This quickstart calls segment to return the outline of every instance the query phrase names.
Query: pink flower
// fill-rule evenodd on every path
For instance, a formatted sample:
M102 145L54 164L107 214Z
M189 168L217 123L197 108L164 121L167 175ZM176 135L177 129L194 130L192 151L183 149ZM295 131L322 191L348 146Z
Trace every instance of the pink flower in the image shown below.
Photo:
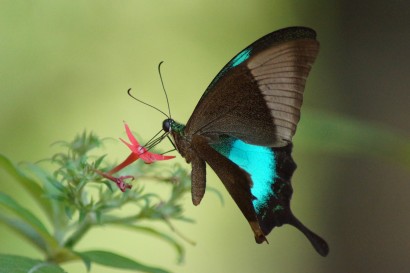
M137 157L135 160L139 158L141 158L145 163L149 164L155 162L155 161L166 160L171 159L176 157L174 156L166 156L159 154L155 154L147 151L147 149L141 146L132 133L126 123L124 123L127 135L131 144L127 143L127 142L120 138L121 141L129 147L135 157Z
M174 156L166 156L149 152L145 147L141 146L131 131L126 123L124 123L125 127L126 133L131 143L127 143L127 142L120 138L120 140L130 148L131 154L121 163L108 172L106 173L96 170L97 173L106 178L116 183L120 190L124 192L127 189L131 189L132 185L125 182L126 179L134 179L134 176L121 176L117 178L112 175L135 161L140 158L147 164L150 164L156 161L168 160L176 157Z
M132 187L133 186L125 182L126 179L131 179L131 181L135 178L132 176L122 176L118 177L118 178L113 176L108 173L105 173L98 170L96 170L94 171L105 178L110 180L116 183L119 189L123 192L125 192L126 189L131 189Z

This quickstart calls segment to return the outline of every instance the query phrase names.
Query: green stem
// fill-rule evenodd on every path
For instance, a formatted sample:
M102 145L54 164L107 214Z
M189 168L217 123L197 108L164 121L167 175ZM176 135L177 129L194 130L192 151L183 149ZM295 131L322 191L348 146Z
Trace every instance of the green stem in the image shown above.
M68 238L64 244L65 247L69 248L73 248L76 243L85 235L92 226L94 221L92 220L92 216L90 215L88 215L82 222L77 230Z
M65 262L79 260L80 258L70 250L65 248L58 248L60 249L55 249L53 253L47 257L47 261L50 262L57 264L60 264Z

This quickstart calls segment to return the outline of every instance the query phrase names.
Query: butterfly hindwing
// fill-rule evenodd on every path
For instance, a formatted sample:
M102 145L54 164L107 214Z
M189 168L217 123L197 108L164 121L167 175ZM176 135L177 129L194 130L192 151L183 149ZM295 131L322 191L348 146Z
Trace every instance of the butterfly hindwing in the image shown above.
M239 139L227 136L221 136L220 141L209 145L203 137L201 147L207 146L206 151L204 148L200 149L200 156L205 155L204 159L215 171L249 222L255 234L255 240L259 243L266 241L265 236L269 234L274 227L278 227L284 224L289 224L294 226L304 233L314 247L321 255L326 256L328 252L328 246L326 242L302 224L293 214L290 207L290 201L293 191L291 184L291 178L296 166L291 156L292 148L292 144L280 148L264 147L246 143ZM256 215L257 224L253 222L255 218ZM193 147L197 149L197 144ZM220 154L218 156L215 151ZM214 151L208 148L211 147Z
M252 202L253 198L251 194L251 188L252 182L248 173L240 168L230 160L209 145L208 139L199 135L195 135L192 139L192 147L199 156L212 168L223 183L225 187L249 223L255 235L255 240L260 243L266 240L264 233L259 225L258 218L255 212Z
M222 136L219 142L209 145L239 168L248 174L250 187L248 193L252 202L252 206L258 220L260 227L266 236L275 226L279 226L286 222L287 215L290 210L289 202L292 194L292 188L290 183L290 179L296 166L287 150L291 150L291 147L275 149L270 147L264 147L246 143L239 139L227 136ZM286 157L286 161L282 160Z

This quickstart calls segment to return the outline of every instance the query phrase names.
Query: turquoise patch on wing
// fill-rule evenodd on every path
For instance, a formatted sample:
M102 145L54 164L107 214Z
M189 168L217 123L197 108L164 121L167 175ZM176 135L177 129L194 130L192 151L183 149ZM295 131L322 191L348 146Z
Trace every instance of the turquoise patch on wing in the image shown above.
M246 48L246 49L242 51L223 68L217 75L202 95L201 100L204 99L207 94L214 86L224 75L227 71L237 66L246 61L250 57L252 49L250 48Z
M275 169L276 165L275 156L274 152L268 147L259 146L246 143L238 139L232 138L228 138L218 144L213 144L212 147L248 173L251 177L253 184L251 191L252 195L256 198L253 201L253 205L257 213L264 207L266 206L270 198L274 195L272 187L276 177L276 173Z
M234 67L239 65L245 61L250 57L251 49L248 48L239 53L231 62L231 67Z

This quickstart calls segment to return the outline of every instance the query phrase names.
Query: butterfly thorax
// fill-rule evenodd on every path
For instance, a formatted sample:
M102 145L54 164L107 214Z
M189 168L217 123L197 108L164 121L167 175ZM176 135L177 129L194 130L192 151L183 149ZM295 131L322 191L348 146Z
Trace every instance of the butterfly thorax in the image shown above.
M182 156L186 159L187 163L190 163L192 159L192 155L191 140L185 133L185 125L177 122L170 118L163 121L163 130L166 132L170 133L174 141L175 147Z

